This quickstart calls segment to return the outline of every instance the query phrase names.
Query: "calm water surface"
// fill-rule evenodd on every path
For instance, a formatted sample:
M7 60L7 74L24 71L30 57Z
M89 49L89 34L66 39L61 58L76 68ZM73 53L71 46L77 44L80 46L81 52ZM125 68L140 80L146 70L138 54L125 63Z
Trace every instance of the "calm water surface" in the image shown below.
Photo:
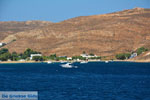
M60 63L48 64L44 63L16 64L0 64L0 91L38 91L39 95L39 100L150 100L150 63L145 63L113 62L107 63L107 64L103 62L90 62L92 63L84 64L74 63L73 65L79 67L77 68L72 68L70 69L62 68Z

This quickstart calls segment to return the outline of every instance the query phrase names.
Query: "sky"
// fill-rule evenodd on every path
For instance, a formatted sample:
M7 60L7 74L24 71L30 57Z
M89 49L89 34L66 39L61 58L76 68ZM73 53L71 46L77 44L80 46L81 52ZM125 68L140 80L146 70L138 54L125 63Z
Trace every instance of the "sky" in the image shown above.
M113 12L120 11L127 9L132 9L136 7L149 8L150 8L150 0L0 0L0 21L18 21L37 20L41 20L45 21L58 22L72 18L80 16L86 16L93 15L104 14Z

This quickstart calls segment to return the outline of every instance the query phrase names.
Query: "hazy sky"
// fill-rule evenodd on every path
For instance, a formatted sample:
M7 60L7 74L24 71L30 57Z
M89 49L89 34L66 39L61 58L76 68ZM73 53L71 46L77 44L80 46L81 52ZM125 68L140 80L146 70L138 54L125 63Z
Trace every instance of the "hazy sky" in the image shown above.
M150 8L150 0L0 0L0 21L17 21L36 20L42 20L56 22L63 21L63 20L79 16L83 16L101 14L108 13L112 12L119 11L126 9L131 9L136 7L149 8Z

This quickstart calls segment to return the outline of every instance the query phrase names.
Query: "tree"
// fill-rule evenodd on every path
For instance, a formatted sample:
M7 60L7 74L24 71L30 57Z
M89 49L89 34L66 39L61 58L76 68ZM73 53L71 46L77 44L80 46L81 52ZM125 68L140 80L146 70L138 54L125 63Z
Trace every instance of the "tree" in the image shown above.
M18 60L19 57L17 53L16 52L12 52L11 56L11 60L15 61Z
M57 58L56 54L52 54L52 56L51 54L49 58L53 60L55 60Z
M52 54L52 55L49 56L51 57L56 57L56 54Z
M101 59L101 57L99 56L97 57L92 57L88 59Z
M0 60L2 61L6 61L11 58L11 54L8 52L0 55Z
M2 61L6 61L11 58L11 54L10 54L8 49L6 48L2 48L0 51L0 60Z
M43 58L40 56L35 56L34 55L33 60L38 61L43 61Z
M84 52L83 50L82 54L86 54L85 50Z
M127 59L129 59L131 57L131 53L125 53L126 60Z
M86 58L81 56L73 56L72 59L75 60L79 59L82 60L86 60Z
M88 54L91 56L94 56L94 54L92 53Z
M43 60L44 61L49 60L49 56L42 56Z
M143 47L139 48L136 50L137 55L139 55L146 51L148 51L148 49Z
M30 55L32 51L32 50L28 48L28 49L25 50L23 56L26 57L30 57Z
M22 56L23 59L27 59L25 58L30 57L31 54L41 54L41 52L33 51L33 50L29 48L25 50L23 55Z
M3 61L7 61L9 59L15 61L19 60L20 59L28 59L29 58L31 54L42 54L40 52L34 51L33 50L28 48L28 49L25 50L23 54L21 53L22 54L18 54L15 52L9 53L9 50L6 48L4 48L0 50L0 60ZM44 59L41 57L39 58L35 58L37 61L37 59L41 61Z
M16 41L16 39L13 39L12 42Z
M58 61L60 60L59 57L56 57L55 60Z
M121 54L117 54L116 57L118 59L123 60L127 59L132 55L129 53L119 53Z
M0 51L0 55L6 53L8 53L10 51L6 48L2 48Z
M58 57L59 60L67 60L67 57Z

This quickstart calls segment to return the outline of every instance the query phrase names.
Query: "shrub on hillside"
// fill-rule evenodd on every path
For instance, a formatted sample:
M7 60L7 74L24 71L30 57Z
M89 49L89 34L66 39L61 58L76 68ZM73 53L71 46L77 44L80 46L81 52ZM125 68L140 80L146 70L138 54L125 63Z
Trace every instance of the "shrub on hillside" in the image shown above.
M139 48L136 50L137 55L139 55L146 51L148 51L148 49L143 47Z
M116 57L117 59L121 60L130 59L128 58L132 55L129 53L119 53L121 54L117 54Z

